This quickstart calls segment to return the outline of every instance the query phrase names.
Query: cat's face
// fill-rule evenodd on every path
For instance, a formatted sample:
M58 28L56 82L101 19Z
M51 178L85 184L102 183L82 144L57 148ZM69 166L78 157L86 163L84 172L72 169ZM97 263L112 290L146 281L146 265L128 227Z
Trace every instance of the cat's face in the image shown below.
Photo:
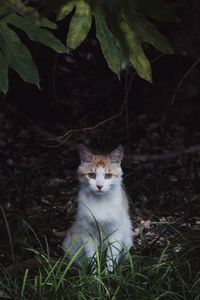
M96 155L92 154L90 150L84 145L80 145L79 150L81 161L81 163L78 169L79 180L86 185L88 189L97 195L101 195L110 191L117 185L119 185L121 181L122 171L120 164L123 157L123 150L122 146L120 146L114 150L108 155L104 156L105 155Z

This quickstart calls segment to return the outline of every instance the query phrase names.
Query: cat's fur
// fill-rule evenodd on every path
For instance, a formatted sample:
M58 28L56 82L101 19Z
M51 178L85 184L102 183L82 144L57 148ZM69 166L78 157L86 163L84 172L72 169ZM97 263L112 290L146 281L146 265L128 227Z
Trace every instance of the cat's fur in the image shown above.
M80 183L80 188L78 196L78 209L75 222L68 231L65 239L63 243L64 248L69 249L72 256L80 246L84 244L84 254L89 258L95 257L95 253L100 241L99 227L106 237L104 243L108 245L106 259L108 269L113 271L113 262L117 263L122 254L124 255L130 248L133 244L133 233L129 213L127 196L122 186L122 170L120 165L123 157L123 149L121 145L108 155L94 155L85 145L80 145L79 150L81 163L78 169L78 175Z

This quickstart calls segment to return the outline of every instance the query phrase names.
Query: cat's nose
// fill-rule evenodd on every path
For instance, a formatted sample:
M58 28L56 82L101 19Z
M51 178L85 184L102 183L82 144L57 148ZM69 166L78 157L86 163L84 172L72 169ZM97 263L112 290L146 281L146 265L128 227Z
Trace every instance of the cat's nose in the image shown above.
M97 185L97 188L100 190L104 187L100 185Z

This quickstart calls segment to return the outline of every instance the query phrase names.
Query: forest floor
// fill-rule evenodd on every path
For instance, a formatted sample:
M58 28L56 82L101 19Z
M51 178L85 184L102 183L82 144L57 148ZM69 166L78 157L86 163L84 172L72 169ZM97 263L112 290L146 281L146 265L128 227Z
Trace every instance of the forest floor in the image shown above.
M36 121L14 106L3 101L1 105L0 116L0 158L1 162L0 175L0 193L1 197L0 224L0 262L8 274L14 272L17 264L21 266L21 270L33 269L33 274L38 263L35 259L35 253L25 250L28 246L37 249L39 243L45 244L45 236L48 243L51 258L55 260L62 256L61 244L67 229L73 220L76 209L76 200L78 185L76 171L79 161L77 146L80 142L90 146L93 150L98 152L110 151L119 144L123 144L125 148L125 157L123 162L124 178L124 184L130 198L131 214L135 230L135 244L134 253L147 256L159 251L172 244L176 252L182 252L181 240L200 248L200 239L198 239L200 228L200 158L199 154L200 146L200 130L196 126L191 127L170 116L162 111L143 112L135 113L129 98L117 96L116 104L106 91L112 90L116 95L115 81L107 83L105 79L99 86L83 92L86 98L95 99L95 106L93 101L85 103L82 90L76 89L73 95L69 96L67 104L70 116L67 122L52 121L48 123ZM103 97L95 93L96 89L103 90ZM83 112L83 105L87 106ZM2 292L0 287L0 298Z

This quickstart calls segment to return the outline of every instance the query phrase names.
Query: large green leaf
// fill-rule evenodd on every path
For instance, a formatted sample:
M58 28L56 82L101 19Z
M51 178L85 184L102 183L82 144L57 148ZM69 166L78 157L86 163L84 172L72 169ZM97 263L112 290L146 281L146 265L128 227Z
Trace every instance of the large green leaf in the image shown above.
M57 24L51 21L47 18L43 17L40 17L39 20L33 20L41 27L43 27L51 29L57 29Z
M137 38L135 34L130 28L127 23L123 22L121 22L121 27L123 31L126 36L127 42L129 49L129 59L131 63L140 77L146 80L151 82L152 80L151 68L149 60L147 58L144 53L143 49L141 45L141 41Z
M126 67L128 64L128 60L129 54L128 56L129 51L127 45L126 38L120 26L121 18L121 8L120 1L122 0L108 0L110 1L105 1L104 4L103 10L107 24L108 27L111 31L116 44L119 50L120 62L121 68Z
M33 8L24 4L21 0L9 0L3 1L5 0L0 0L0 9L4 8L11 13L16 12L22 15L32 15L33 17L36 16L38 17L39 15L39 13Z
M4 6L0 6L0 21L2 19L10 13L10 11Z
M0 71L1 69L0 74L0 91L4 93L5 94L7 93L8 89L8 67L7 62L1 51L0 52Z
M152 45L161 52L171 54L174 52L167 38L160 33L156 28L155 26L142 16L139 16L138 14L138 18L136 18L137 25L138 33L141 34L142 38L143 41Z
M68 32L67 39L67 47L69 51L70 51L78 47L85 39L88 34L89 30L91 26L92 18L90 7L86 2L82 1L78 1L76 5L76 10L74 15L71 20Z
M153 45L160 51L168 53L172 53L172 49L168 41L157 29L155 25L151 23L151 19L155 19L168 22L177 21L173 6L164 2L166 0L61 0L45 0L41 1L40 13L32 7L25 5L23 0L0 0L0 46L2 50L2 54L7 60L7 64L18 72L22 78L24 77L26 81L39 84L37 69L28 50L22 43L14 31L9 28L6 23L13 25L26 33L30 39L41 43L51 48L60 53L65 53L66 49L62 43L58 40L46 29L41 27L51 28L52 29L56 27L54 23L45 18L47 12L57 12L59 21L71 12L71 21L69 25L67 40L67 50L70 51L78 47L86 38L90 29L92 21L92 14L94 15L96 27L96 34L99 41L104 56L110 69L115 73L119 75L123 56L125 61L129 60L141 77L147 80L151 81L151 69L150 64L143 50L142 45L143 41Z
M26 16L33 20L33 22L37 23L39 26L48 28L52 29L56 29L57 27L57 25L53 22L51 21L43 15L40 14L37 10L32 7L25 5L22 1L18 0L13 0L15 1L9 0L6 1L0 0L0 18L7 16L14 13L17 13L22 16Z
M49 47L59 53L66 53L66 49L64 45L56 38L54 36L51 32L46 29L42 28L41 28L31 19L27 17L20 16L16 14L12 14L8 19L7 17L7 23L9 23L17 27L26 32L26 33L31 40L39 42L44 45Z
M143 41L148 43L152 45L157 49L162 52L172 54L173 50L170 45L168 39L161 34L153 24L149 21L142 15L140 13L136 12L133 5L127 6L128 5L123 5L123 16L126 21L133 32L134 31L137 35L137 37Z
M116 45L112 32L109 30L108 25L103 14L102 14L101 10L96 8L95 12L94 12L96 28L96 33L98 40L99 40L102 51L110 69L116 74L119 75L121 67L120 56L118 47Z
M24 81L35 84L39 87L39 76L37 68L35 64L29 51L20 40L17 34L12 30L4 23L0 23L0 43L2 50L3 54L5 57L7 61L9 67L10 67L18 73Z
M141 15L138 14L134 16L134 25L133 22L130 22L130 25L133 24L133 27L136 28L137 32L141 37L143 41L152 45L157 49L162 52L170 54L174 53L173 52L173 50L167 38L160 33L154 25Z
M65 17L71 13L75 6L75 1L68 1L67 3L60 8L57 14L57 19L60 20L61 20Z

